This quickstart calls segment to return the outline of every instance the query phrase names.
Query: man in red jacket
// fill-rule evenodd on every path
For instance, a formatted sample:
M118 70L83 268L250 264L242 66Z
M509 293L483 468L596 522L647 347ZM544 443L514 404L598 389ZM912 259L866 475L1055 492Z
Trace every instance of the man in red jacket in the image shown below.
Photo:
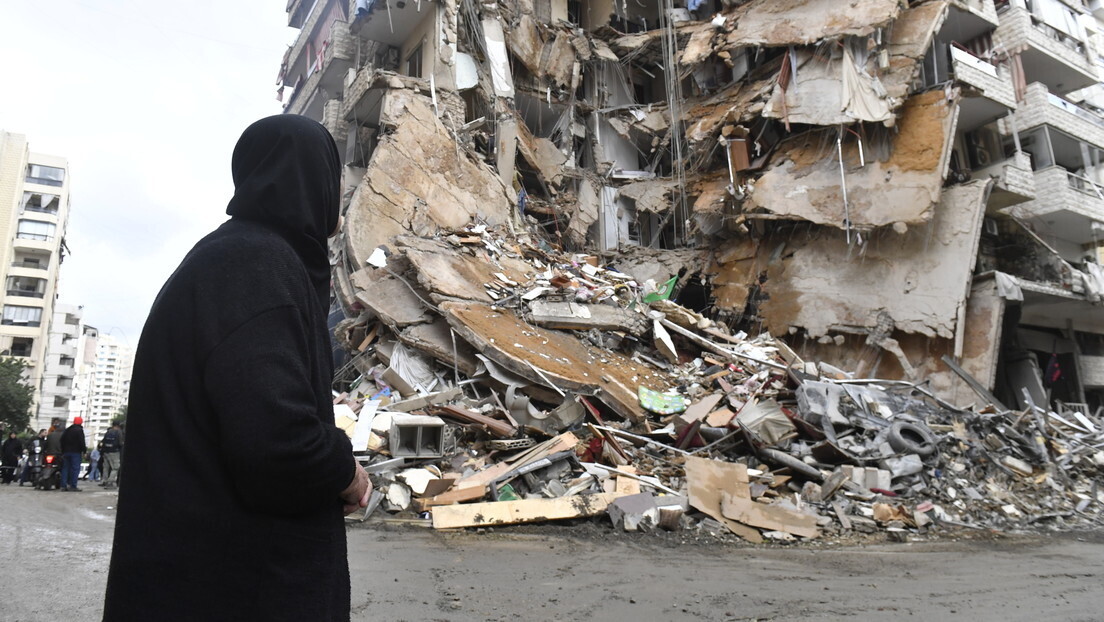
M77 484L79 478L81 459L87 449L85 435L82 425L83 419L77 415L72 423L64 432L61 437L62 466L61 477L62 491L79 491Z

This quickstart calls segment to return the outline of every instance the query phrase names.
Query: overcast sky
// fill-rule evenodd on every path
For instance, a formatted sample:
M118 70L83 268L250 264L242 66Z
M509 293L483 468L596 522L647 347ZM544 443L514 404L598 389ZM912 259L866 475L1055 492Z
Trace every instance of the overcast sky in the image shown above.
M189 0L185 3L138 0L0 0L0 129L26 135L31 151L68 158L70 169L71 212L66 242L72 253L62 266L59 291L61 303L83 305L85 322L136 345L148 310L163 281L197 240L226 219L224 211L233 189L230 173L231 151L240 133L253 120L282 111L275 97L275 82L282 55L297 33L286 26L285 0Z

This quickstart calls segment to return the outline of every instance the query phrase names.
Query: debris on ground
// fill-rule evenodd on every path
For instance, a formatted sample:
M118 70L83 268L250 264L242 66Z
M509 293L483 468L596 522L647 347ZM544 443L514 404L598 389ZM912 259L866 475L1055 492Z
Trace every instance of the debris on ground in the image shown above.
M423 520L439 530L601 517L622 531L727 531L748 541L808 539L882 531L894 538L948 530L1008 530L1089 525L1101 521L1100 477L1104 468L1104 420L1081 412L1059 413L1035 406L1017 411L985 399L966 409L939 399L923 382L862 378L827 364L806 360L768 333L750 337L670 300L673 283L639 279L593 255L562 253L529 237L478 225L428 238L402 238L353 279L372 287L383 283L416 306L394 310L387 299L361 296L360 314L339 324L335 333L351 357L337 375L346 390L335 396L335 417L351 438L379 493L361 518L388 514Z

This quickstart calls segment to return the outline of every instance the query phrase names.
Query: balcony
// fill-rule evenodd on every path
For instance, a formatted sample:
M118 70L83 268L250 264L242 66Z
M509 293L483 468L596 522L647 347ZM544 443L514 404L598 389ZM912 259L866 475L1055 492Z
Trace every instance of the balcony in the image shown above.
M55 207L54 209L49 208L33 207L29 205L23 207L23 212L27 212L31 213L57 217L58 211Z
M437 10L437 3L427 0L421 2L385 0L371 0L367 11L360 11L352 16L351 25L353 34L367 41L373 41L396 47L400 47L407 42L429 12Z
M1030 157L1025 152L1018 152L1011 158L982 169L972 171L972 177L976 179L995 178L995 184L986 207L988 212L998 210L1032 200L1036 197L1035 179L1031 169Z
M1085 41L1061 31L1043 22L1021 7L1007 7L1000 12L1000 24L993 34L994 45L1003 48L1011 53L1020 53L1025 74L1028 80L1044 82L1050 92L1062 94L1095 84L1098 80L1089 48Z
M1050 166L1034 172L1036 198L1008 209L1009 213L1033 223L1041 234L1075 244L1087 244L1093 242L1094 234L1093 222L1104 222L1104 188L1091 180L1074 174L1060 166Z
M356 55L356 40L350 33L348 23L336 19L330 26L329 37L322 42L320 49L309 58L304 59L305 76L291 95L285 109L288 113L304 115L322 121L326 101L323 92L333 97L342 93L347 72L353 67ZM302 35L296 45L297 49L304 38ZM299 61L294 61L292 67L298 65Z
M957 47L949 46L951 70L955 79L967 87L964 91L965 96L960 102L958 129L964 131L975 129L1005 115L1016 106L1015 95L1009 70L1005 68L1000 68Z
M49 266L48 260L39 262L25 261L13 261L11 264L11 268L32 270L41 272L47 270Z
M6 290L6 296L16 296L34 298L41 299L45 296L44 292L40 292L27 290L13 289Z
M965 14L969 15L968 20L975 22L984 22L988 24L990 28L998 26L998 15L993 0L952 0L951 4L960 14L951 16L961 21Z
M36 234L18 234L13 241L13 248L17 250L24 250L53 252L56 247L56 242L53 236L48 236Z
M1044 84L1036 82L1028 85L1024 99L1017 108L1014 117L1016 131L1024 132L1043 125L1049 126L1097 147L1104 148L1104 118L1086 109L1049 92ZM1008 134L1012 129L1003 121L1002 133Z

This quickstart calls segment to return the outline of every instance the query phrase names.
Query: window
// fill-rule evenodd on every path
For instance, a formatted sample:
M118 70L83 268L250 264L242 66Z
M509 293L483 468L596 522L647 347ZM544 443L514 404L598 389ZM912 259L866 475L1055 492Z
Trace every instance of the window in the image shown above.
M405 74L412 77L422 78L422 65L423 45L419 44L411 53L406 60L406 69Z
M21 208L24 212L28 211L35 212L52 214L57 215L60 204L60 195L29 192L24 192Z
M63 388L68 388L72 386L72 378L66 377L58 377L56 380L56 386Z
M54 407L59 408L66 407L70 401L69 398L64 397L60 396L54 396Z
M65 356L61 356L59 359L59 365L64 366L72 366L75 364L75 360L73 357Z
M20 219L18 225L17 238L41 241L48 241L53 239L56 231L56 224L43 221Z
M12 305L5 305L3 308L2 319L0 322L4 325L21 325L33 327L39 327L41 323L42 308Z
M23 296L39 298L43 298L47 283L46 279L21 276L10 276L7 280L7 285L6 289L7 295L16 296Z
M61 168L32 164L30 164L27 171L26 182L59 187L62 186L65 178L65 170Z
M33 338L16 337L12 339L10 352L12 356L25 357L30 357L33 346Z

